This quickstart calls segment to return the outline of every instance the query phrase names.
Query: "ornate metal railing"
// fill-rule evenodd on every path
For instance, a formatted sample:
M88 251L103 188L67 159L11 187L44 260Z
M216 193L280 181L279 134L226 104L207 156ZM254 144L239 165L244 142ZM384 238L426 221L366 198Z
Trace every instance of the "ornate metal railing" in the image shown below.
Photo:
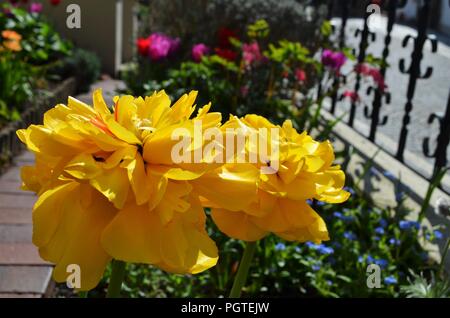
M400 73L408 76L406 92L399 90L387 92L381 87L374 85L368 87L365 93L370 100L370 104L363 107L363 118L369 121L364 123L369 127L367 138L371 141L377 143L377 134L379 126L390 125L399 126L398 140L394 140L396 148L392 153L398 160L408 165L405 161L405 152L410 130L415 128L411 120L415 102L416 90L419 80L429 79L433 74L432 66L423 67L427 62L424 58L424 51L427 41L431 46L431 54L437 53L438 42L435 36L427 34L431 18L435 19L436 12L432 12L432 2L441 0L420 0L413 3L417 3L417 15L414 26L418 35L408 35L403 38L402 49L406 51L409 45L413 45L410 64L406 65L406 61L402 58L397 61ZM375 41L376 35L370 30L369 19L374 12L381 11L385 16L387 21L384 39L383 48L379 55L381 60L380 72L385 78L388 67L395 67L393 63L389 66L387 62L390 56L393 39L393 30L397 22L398 10L408 5L408 0L391 0L365 1L366 10L359 15L362 20L362 27L357 29L354 34L348 34L348 22L350 14L357 4L352 0L330 0L329 5L329 16L341 22L334 26L334 31L336 35L336 47L343 49L347 44L347 36L353 36L358 38L358 44L353 50L357 59L356 63L361 63L365 61L370 44ZM422 144L423 158L429 158L434 159L434 168L431 174L412 166L411 168L429 180L442 168L448 166L447 150L450 140L450 94L445 108L446 97L442 98L442 112L429 114L428 124L439 123L439 132L434 136L430 135L424 139ZM384 114L383 106L391 104L392 94L400 94L405 97L405 104L401 122L389 122L388 115ZM330 91L330 112L335 114L337 104L343 100L342 95L337 88ZM355 122L355 115L358 110L357 100L351 100L347 124L353 128ZM346 83L352 86L353 92L359 94L362 89L361 76L358 72L352 83ZM346 78L341 75L334 78L333 89L346 82ZM430 150L432 141L436 145L434 151ZM419 105L424 108L428 105Z

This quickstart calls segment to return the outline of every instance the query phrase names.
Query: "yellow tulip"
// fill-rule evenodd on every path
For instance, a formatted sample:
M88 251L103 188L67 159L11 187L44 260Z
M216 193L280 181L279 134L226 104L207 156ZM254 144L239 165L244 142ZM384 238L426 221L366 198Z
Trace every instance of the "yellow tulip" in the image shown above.
M329 238L325 222L307 203L307 199L314 199L330 203L341 203L348 199L349 193L343 190L345 176L339 166L333 166L334 156L332 146L328 141L321 143L313 140L306 132L299 134L293 127L291 121L285 121L282 127L276 126L263 117L255 115L248 115L242 119L233 117L222 127L245 127L250 130L279 128L280 135L276 138L270 135L266 138L268 143L278 143L279 148L278 152L259 157L258 161L254 165L259 173L257 179L257 195L255 200L240 210L226 203L226 196L231 195L229 190L230 184L226 178L218 178L215 184L226 192L220 194L206 191L200 192L204 197L205 205L212 208L212 218L221 231L231 237L247 241L256 241L271 233L275 234L289 241L312 241L318 243ZM278 166L275 173L262 173L261 168L271 169L276 160ZM246 144L246 151L250 152L255 149L254 145ZM235 164L227 164L217 173ZM202 179L195 181L200 183ZM220 201L219 195L223 196Z
M198 178L218 165L179 163L173 162L169 152L176 141L172 140L171 133L177 128L184 128L191 132L194 128L193 120L200 120L207 127L220 126L221 117L219 113L209 113L209 105L203 107L195 118L191 118L195 108L194 103L197 93L193 92L180 98L172 107L169 97L162 91L144 99L125 96L115 98L114 111L110 111L98 89L93 95L93 107L70 97L67 105L58 105L45 113L43 125L33 125L17 132L19 137L36 156L35 165L22 168L23 189L33 191L39 196L33 210L33 242L38 248L42 258L56 264L53 276L57 282L65 281L68 275L66 269L69 264L79 264L81 271L81 290L87 290L96 286L111 258L124 261L152 264L170 272L181 273L198 273L215 265L218 258L217 248L205 231L205 217L200 200L189 181ZM199 146L192 143L189 148L190 154Z

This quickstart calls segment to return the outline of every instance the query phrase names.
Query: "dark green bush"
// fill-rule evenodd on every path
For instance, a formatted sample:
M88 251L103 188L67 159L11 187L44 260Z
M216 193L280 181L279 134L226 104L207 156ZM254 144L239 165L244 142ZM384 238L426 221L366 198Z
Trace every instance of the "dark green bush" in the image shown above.
M88 91L91 84L95 82L99 77L101 73L101 64L100 60L96 54L90 51L85 50L83 49L77 48L73 50L72 54L65 58L60 65L55 71L60 77L66 78L72 76L76 77L77 83L77 89L79 93Z

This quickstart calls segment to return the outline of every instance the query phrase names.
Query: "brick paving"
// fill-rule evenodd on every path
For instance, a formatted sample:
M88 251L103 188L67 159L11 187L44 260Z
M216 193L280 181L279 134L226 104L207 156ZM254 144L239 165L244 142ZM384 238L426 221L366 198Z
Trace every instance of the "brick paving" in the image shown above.
M51 266L40 258L36 247L31 243L32 227L31 213L32 207L36 199L34 195L20 190L20 166L27 165L33 163L33 156L27 152L16 158L15 165L0 177L0 297L24 297L28 298L41 297L46 294L50 282L51 272Z
M51 276L52 266L40 258L37 248L31 243L32 231L32 209L37 197L31 193L20 190L20 170L21 166L33 164L34 158L30 152L25 152L16 158L13 164L0 178L0 298L38 298L47 296L51 290L52 284ZM102 88L107 102L111 104L112 98L116 89L123 87L123 82L107 78L94 84L91 92L75 97L91 105L92 90L96 88Z

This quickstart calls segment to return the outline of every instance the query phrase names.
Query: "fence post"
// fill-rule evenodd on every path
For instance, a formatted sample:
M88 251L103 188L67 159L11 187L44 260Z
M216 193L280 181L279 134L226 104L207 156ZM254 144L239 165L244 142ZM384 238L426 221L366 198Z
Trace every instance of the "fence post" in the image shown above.
M363 29L357 29L355 33L355 37L361 36L357 61L358 65L364 63L366 56L366 51L369 45L369 40L375 41L376 35L369 30L368 21L369 17L372 13L368 8L372 1L368 1L366 6L367 10L364 14L364 24ZM356 100L352 100L351 105L348 124L351 128L353 126L357 104L358 103ZM362 78L360 73L357 73L355 82L354 91L357 95L359 91L361 84L361 80Z
M365 110L365 114L368 119L371 119L371 123L369 135L369 140L375 143L377 127L385 125L387 123L388 117L384 115L380 122L380 111L383 104L383 97L385 97L386 104L390 104L390 93L387 93L378 87L374 87L374 99L372 105L372 110L371 114L368 114L368 106ZM396 10L406 5L407 0L390 0L388 2L387 13L388 11L387 26L387 33L384 40L384 47L382 55L382 61L380 71L384 79L386 75L387 65L387 59L390 53L390 46L392 38L391 35L394 25L396 21Z
M345 48L345 40L347 20L348 20L350 10L350 6L353 1L351 0L338 0L339 5L341 10L340 9L341 15L341 26L339 32L339 49ZM340 75L334 75L332 86L331 103L330 113L335 114L336 105L338 101L338 92L340 84ZM333 3L331 2L331 8Z
M435 163L434 167L433 176L440 171L439 170L447 165L447 148L449 144L450 140L450 92L447 105L446 110L444 115L436 113L431 114L428 120L428 124L432 124L436 118L439 123L439 134L437 138L435 151L431 155L429 149L429 144L430 138L428 137L424 139L423 144L423 149L424 155L430 158L435 158Z
M423 51L424 45L427 40L431 41L433 54L437 51L437 41L435 37L427 35L427 28L429 23L430 1L432 0L421 0L421 5L418 11L418 19L417 26L418 34L415 38L411 35L407 35L403 40L402 46L406 47L410 39L414 41L414 50L411 56L412 60L410 67L406 69L405 64L405 60L401 58L399 65L400 71L405 74L409 74L409 79L407 91L407 101L405 107L405 113L403 117L401 132L396 156L399 161L404 161L403 157L408 135L408 126L410 122L410 114L413 108L413 100L418 79L426 79L430 77L433 71L432 67L428 67L424 74L421 70L421 63L423 56Z

